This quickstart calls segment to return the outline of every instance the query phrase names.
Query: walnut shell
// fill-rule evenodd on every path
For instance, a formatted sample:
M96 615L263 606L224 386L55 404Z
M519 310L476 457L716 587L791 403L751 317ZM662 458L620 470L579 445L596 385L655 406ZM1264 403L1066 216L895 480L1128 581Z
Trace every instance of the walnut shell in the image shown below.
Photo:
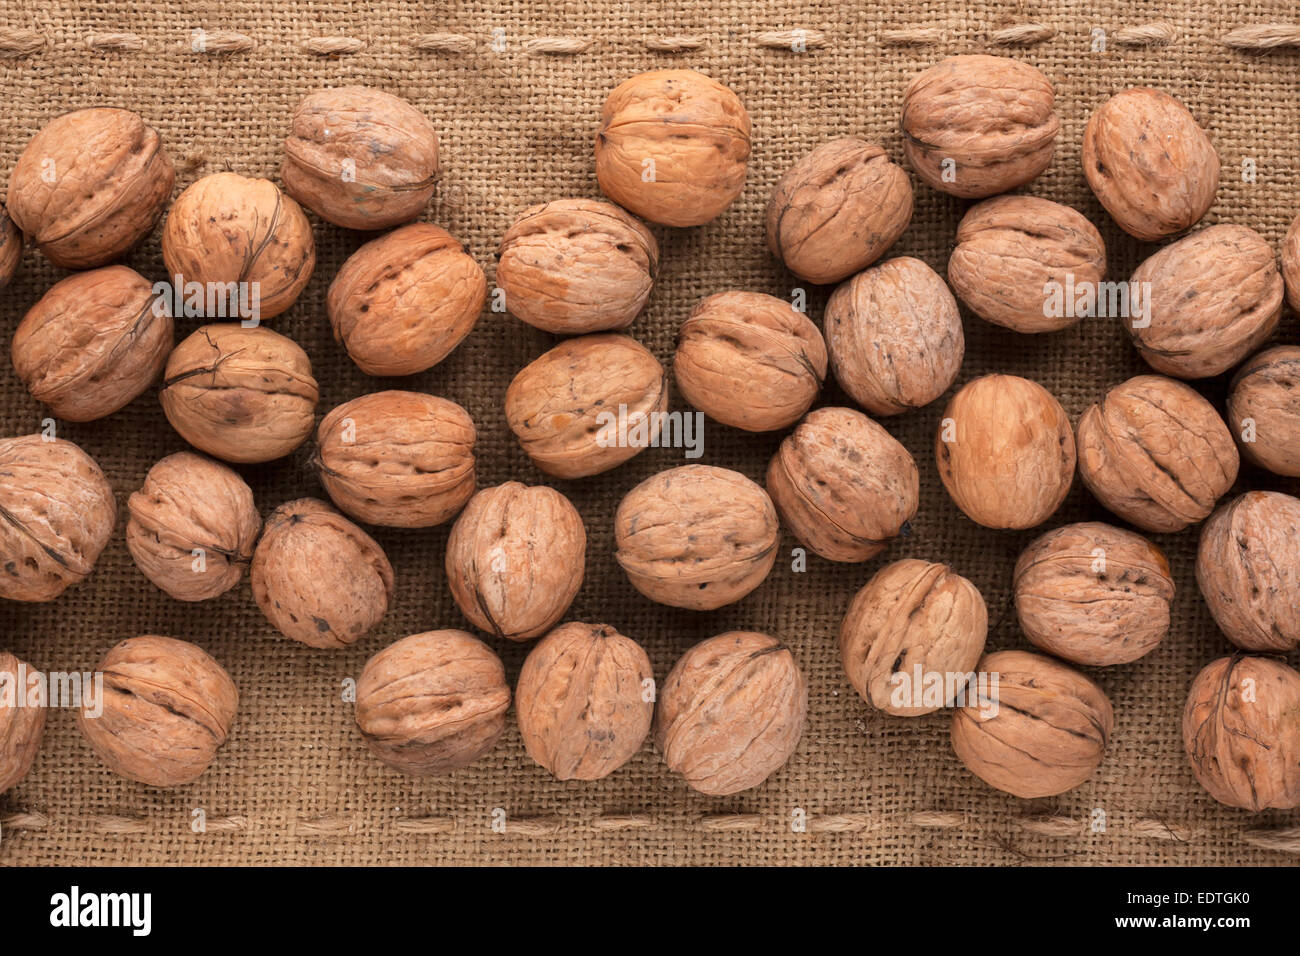
M692 647L677 661L661 689L654 725L655 741L669 769L681 774L693 789L712 796L728 795L758 786L785 764L797 747L805 723L808 687L790 649L773 637L756 632L734 631L715 636Z
M1153 242L1190 228L1202 218L1214 201L1220 174L1220 160L1209 137L1178 99L1152 88L1130 88L1111 97L1092 114L1084 131L1081 160L1089 186L1120 228L1139 239Z
M237 323L202 326L177 346L168 360L159 397L168 421L190 445L229 462L256 463L283 457L302 444L311 431L319 393L307 355L294 341L265 327L245 327Z
M635 456L658 439L669 398L665 369L649 351L628 336L606 333L568 339L527 365L513 378L505 397L506 420L533 463L547 475L568 479L594 475L612 469Z
M659 247L653 235L642 223L611 203L585 199L563 199L529 207L507 231L498 250L496 278L510 312L529 325L557 334L568 335L624 329L643 311L658 273Z
M957 303L942 278L920 259L899 256L865 270L835 289L827 303L824 320L830 364L841 387L859 404L875 415L892 415L924 406L941 396L955 380L963 361L965 345L963 329Z
M766 210L767 245L774 256L801 279L820 284L838 282L874 263L905 231L913 214L913 190L905 170L892 162L882 147L851 137L829 141L802 157L775 185Z
M336 506L354 518L372 524L406 528L428 527L443 523L459 512L474 494L476 480L475 457L476 429L468 413L453 401L427 394L402 391L386 391L365 395L338 406L323 418L317 430L317 461L321 482Z
M1160 376L1142 375L1116 386L1081 415L1078 425L1079 470L1083 482L1103 506L1125 520L1148 531L1175 532L1206 518L1236 479L1239 461L1230 433L1213 406L1190 386Z
M1035 178L1050 165L1061 121L1054 110L1053 84L1041 71L1027 63L1008 58L984 55L953 56L923 71L912 80L904 94L902 121L904 153L920 178L935 189L964 198L981 198L1013 189Z
M1242 453L1250 461L1279 475L1300 477L1300 346L1278 346L1259 353L1245 362L1235 374L1227 401L1227 421Z
M56 417L70 421L89 421L105 417L123 408L158 379L173 345L173 321L164 300L156 295L150 281L128 267L119 265L78 273L55 284L28 312L15 331L11 346L14 368L34 398L47 405Z
M706 465L686 465L662 471L637 485L621 500L615 516L616 558L639 593L659 603L696 610L711 610L740 600L761 584L773 567L780 538L776 507L762 488L738 472Z
M1035 646L1077 664L1101 666L1129 663L1154 650L1168 633L1175 587L1166 557L1160 549L1141 536L1097 521L1065 525L1036 538L1021 555L1014 570L1014 601L1021 628Z
M126 544L138 568L149 580L177 601L200 601L214 598L236 587L250 561L262 522L249 487L235 471L215 461L187 451L165 457L150 469L141 488L129 497Z
M46 721L46 701L42 693L43 675L8 652L0 651L0 795L19 784L32 767L41 744Z
M224 172L201 178L183 191L169 212L162 234L162 251L168 274L178 289L188 290L193 282L205 289L205 303L214 290L225 289L228 297L217 301L217 313L209 318L237 318L248 321L270 319L288 310L296 301L314 272L316 255L311 225L301 208L270 181Z
M935 453L940 477L952 500L969 518L987 527L1005 529L1027 529L1043 522L1062 504L1072 484L1076 462L1075 443L1069 419L1057 399L1036 382L1014 376L993 373L970 381L953 396L944 412L936 438Z
M987 607L979 591L965 578L953 572L947 565L908 558L882 567L853 598L839 632L841 662L851 684L868 704L894 716L918 716L952 706L984 651L988 627Z
M1247 651L1284 653L1300 646L1300 521L1300 499L1276 492L1250 491L1223 506L1206 522L1200 537L1196 566L1197 583L1214 619L1229 640Z
M220 664L194 644L168 637L148 635L123 640L109 651L97 669L104 674L102 714L86 706L78 714L77 723L88 743L110 770L128 779L156 787L174 787L190 783L205 772L228 737L238 709L239 694L230 677Z
M175 172L157 131L133 111L111 108L91 108L67 113L52 120L33 137L17 160L10 181L7 203L13 221L55 266L70 269L89 269L107 264L125 254L151 232L160 219L174 184Z
M1203 787L1220 803L1256 812L1268 809L1292 809L1300 806L1300 673L1278 660L1264 657L1234 655L1210 662L1193 680L1183 715L1183 741L1194 775Z
M881 552L916 514L919 498L919 473L911 454L882 427L854 409L828 407L814 410L784 439L767 470L766 487L783 521L801 542L830 561L863 562Z
M1277 329L1285 293L1272 248L1256 231L1237 225L1214 225L1165 247L1140 264L1131 280L1149 289L1147 316L1125 323L1141 357L1157 371L1181 378L1204 378L1224 372L1260 346Z
M452 595L464 615L479 629L519 642L539 637L554 627L568 609L582 585L585 571L587 539L582 517L565 496L546 486L525 486L513 481L477 492L453 525L447 544L446 573Z
M1067 206L1036 197L1015 195L990 198L970 208L958 225L957 244L948 261L948 278L961 301L984 320L1024 333L1052 332L1069 327L1083 318L1073 307L1074 296L1064 291L1091 288L1095 297L1106 274L1106 250L1100 233L1082 214ZM1070 302L1071 308L1051 309L1048 288L1055 286Z
M292 116L290 135L285 139L281 178L289 195L327 221L346 228L367 231L385 229L417 218L431 199L440 175L439 144L436 132L426 115L406 100L380 90L356 85L315 91L302 100Z
M817 326L783 299L759 293L735 291L708 296L695 307L679 331L673 366L674 378L685 400L721 423L749 431L770 431L788 427L805 414L817 396L828 371L827 347Z
M384 763L404 773L422 775L442 774L468 766L491 749L505 728L510 695L502 662L488 646L463 630L439 630L409 636L376 653L366 664L357 686L356 721L369 750Z
M1015 649L990 653L980 660L975 691L968 690L965 704L953 713L952 747L963 764L976 776L994 788L1024 799L1057 795L1085 783L1101 762L1113 730L1112 704L1100 687L1079 672L1046 656Z
M1300 312L1300 214L1293 221L1284 239L1281 252L1281 269L1284 279L1287 300L1294 311ZM1 252L4 246L0 246Z
M751 120L734 91L699 72L678 69L647 72L634 76L617 87L605 102L595 143L596 173L603 194L645 220L672 226L696 226L710 221L722 213L740 193L745 182L751 143Z
M0 516L0 598L28 602L49 602L88 576L111 535L116 521L116 503L111 485L93 459L72 442L37 434L0 439L0 472L6 479L0 483Z
M15 276L22 258L23 246L23 235L9 215L6 207L0 203L0 290L10 284Z
M653 674L648 656L641 646L609 626L570 622L550 632L536 645L523 664L516 690L516 709L520 735L530 757L560 780L594 780L606 777L629 761L638 751L650 730L654 709Z

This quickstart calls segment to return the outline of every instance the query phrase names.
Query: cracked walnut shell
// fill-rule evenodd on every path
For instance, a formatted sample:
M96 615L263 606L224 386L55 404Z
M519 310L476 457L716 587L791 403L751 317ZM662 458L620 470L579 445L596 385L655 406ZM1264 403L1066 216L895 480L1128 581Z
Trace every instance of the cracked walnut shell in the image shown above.
M23 249L23 237L21 232L12 220L4 206L0 204L0 289L9 286L16 274L21 260Z
M11 653L0 651L0 795L19 784L30 770L39 751L46 723L46 701L43 694L44 675L22 662Z
M1276 474L1291 477L1300 477L1300 346L1278 346L1259 353L1243 363L1234 376L1227 402L1227 420L1241 452L1251 462Z

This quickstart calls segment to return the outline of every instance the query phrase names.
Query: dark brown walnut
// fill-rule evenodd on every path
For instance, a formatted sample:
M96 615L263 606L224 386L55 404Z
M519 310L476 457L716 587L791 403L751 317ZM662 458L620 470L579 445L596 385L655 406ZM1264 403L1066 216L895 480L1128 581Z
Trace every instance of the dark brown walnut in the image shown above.
M179 434L198 449L230 462L257 463L283 457L301 445L311 432L319 393L307 355L294 341L267 328L232 323L202 326L180 343L169 356L159 397L166 417Z
M540 637L555 626L568 609L582 585L585 572L587 537L581 516L565 496L547 486L527 486L513 481L479 491L458 517L448 539L445 569L452 595L464 615L478 628L509 640L522 641Z
M769 464L765 485L783 521L801 542L830 561L864 562L882 551L916 514L919 497L919 474L912 456L885 429L861 413L847 408L822 408L811 412L783 442Z
M486 301L487 285L482 269L459 241L437 225L421 223L403 227L362 246L345 262L330 287L325 306L336 338L365 374L380 376L404 376L427 370L445 359L471 332Z
M0 795L18 785L31 769L41 744L46 721L46 700L42 690L44 675L22 662L11 653L0 651Z
M137 566L148 579L173 598L184 601L201 601L217 597L237 586L251 558L262 523L250 488L235 471L207 457L184 451L164 458L150 469L141 488L129 497L126 543Z
M124 640L111 649L96 670L103 673L102 713L87 703L78 714L77 723L91 747L110 770L126 778L155 787L176 787L192 782L205 772L230 733L238 708L239 695L233 681L219 663L196 645L169 637L148 635Z
M354 518L372 524L399 527L428 527L443 523L459 512L474 494L476 482L475 457L476 429L468 413L453 401L427 394L402 391L386 391L365 395L337 407L323 418L317 432L317 461L321 482L335 505Z
M169 279L188 296L192 287L203 289L204 311L210 318L269 319L289 310L306 286L315 267L315 245L310 223L300 207L269 180L249 178L226 172L203 177L183 191L170 210L162 234L162 251Z
M491 750L505 728L510 695L502 662L488 646L465 631L441 630L412 635L389 646L368 660L357 686L356 721L369 750L384 763L404 773L419 775L443 774L467 766Z
M505 413L508 424L535 465L548 475L568 479L590 476L615 468L658 440L668 402L667 379L662 365L649 351L628 336L605 333L566 340L525 367L513 379L506 393Z
M523 664L516 690L516 710L521 738L530 757L560 780L594 780L603 778L628 762L638 751L650 731L654 709L653 674L648 656L639 644L606 625L568 623L552 631L538 643Z
M1078 308L1078 290L1090 289L1095 301L1106 273L1106 251L1100 232L1082 215L1070 207L1034 196L998 196L971 207L958 225L957 242L948 262L948 277L958 297L982 319L1024 333L1052 332L1071 326L1085 316ZM1049 289L1058 290L1054 299Z
M1145 241L1156 241L1187 229L1199 221L1213 204L1220 176L1220 160L1208 135L1179 101L1162 91L1148 88L1130 88L1111 97L1092 114L1083 134L1082 163L1089 186L1118 225L1128 233Z
M637 485L622 499L615 516L616 558L638 592L662 604L696 610L711 610L740 600L761 584L774 565L779 537L777 510L764 490L740 473L707 465L687 465L660 472Z
M1265 657L1235 655L1210 662L1193 680L1183 715L1183 741L1195 777L1214 799L1225 805L1258 812L1269 809L1293 809L1300 806L1300 674L1282 661Z
M946 59L915 76L904 93L902 120L904 152L920 178L935 189L964 198L981 198L1013 189L1037 177L1051 162L1060 121L1054 109L1054 93L1051 81L1033 65L1012 59L985 55L961 55Z
M55 284L27 313L14 334L10 349L15 369L34 398L47 405L56 417L70 421L88 421L102 418L123 408L158 379L173 345L173 321L165 301L156 294L150 281L126 266L112 266L73 275Z
M1300 214L1293 221L1284 239L1281 254L1281 270L1284 277L1287 300L1294 311L1300 312Z
M987 607L978 589L945 565L909 558L884 566L853 598L839 631L841 662L849 680L860 696L875 708L895 716L918 716L952 706L966 687L968 678L983 653L988 629Z
M696 306L679 331L673 366L674 379L687 401L720 423L750 431L771 431L787 427L803 416L816 398L827 373L828 360L825 342L815 323L784 300L760 293L734 291L711 295Z
M653 235L642 223L611 203L585 199L565 199L529 207L507 231L498 250L497 280L509 312L528 324L555 334L581 334L627 328L645 307L659 268L659 247Z
M905 231L913 214L913 191L906 172L891 161L883 148L857 138L841 138L826 143L802 157L775 185L766 210L767 245L774 256L801 279L820 284L838 282L874 263Z
M285 139L281 178L288 194L332 224L365 231L385 229L417 218L432 198L440 173L438 137L429 119L408 101L378 89L356 86L314 91L299 104L292 117L290 135Z
M750 148L751 122L739 98L728 87L696 71L679 69L647 72L630 78L613 90L604 105L595 144L596 172L600 187L606 196L637 215L652 222L681 227L700 225L718 217L741 192L746 178Z
M1300 499L1282 493L1250 491L1223 506L1205 523L1200 539L1195 567L1198 584L1213 618L1230 641L1248 651L1286 653L1300 644Z
M21 261L23 249L23 235L9 215L6 207L0 203L0 290L12 282Z
M1300 346L1278 346L1259 353L1246 361L1235 374L1227 401L1227 421L1242 453L1249 461L1276 474L1292 477L1300 476Z
M1190 386L1157 375L1138 376L1110 389L1100 402L1083 411L1078 424L1079 472L1084 483L1102 505L1125 520L1150 532L1175 532L1206 518L1236 479L1240 461L1230 433L1212 405Z
M36 434L0 440L0 548L0 598L28 602L49 602L89 575L113 531L116 520L116 503L111 485L93 459L72 442Z
M1285 292L1272 247L1258 233L1244 226L1216 224L1165 247L1144 261L1134 273L1131 282L1148 291L1146 316L1131 316L1125 324L1141 357L1158 372L1186 379L1203 378L1223 373L1259 347L1277 329Z
M1014 601L1022 631L1034 645L1059 657L1082 665L1101 666L1129 663L1156 649L1170 628L1170 607L1176 590L1164 552L1140 535L1095 521L1062 526L1035 539L1021 555L1014 570Z
M957 392L944 411L936 437L935 452L940 477L952 500L971 520L994 529L1027 529L1043 522L1062 504L1072 484L1076 464L1075 443L1069 419L1057 399L1035 382L1014 376L993 373L970 381Z
M825 330L831 368L843 389L858 403L875 415L892 415L924 406L942 395L955 380L964 358L964 336L958 305L942 278L920 259L899 256L865 270L835 289L825 309Z
M1085 783L1103 759L1113 728L1113 711L1109 699L1097 684L1073 669L1046 656L1015 649L987 654L978 662L974 693L968 690L965 704L954 712L951 744L960 760L976 776L994 788L1025 799L1058 795Z
M51 121L34 136L15 163L6 202L13 221L56 266L69 269L89 269L107 264L128 252L152 231L162 215L174 184L175 172L157 131L133 111L111 108L91 108L67 113Z
M722 796L757 787L786 763L797 747L805 723L808 687L790 649L775 638L758 632L733 631L715 636L692 647L679 659L662 686L654 724L655 742L670 770L679 773L694 790L713 796Z
M255 600L271 624L285 636L314 648L333 649L349 646L373 630L387 612L394 596L394 572L381 546L368 535L321 500L305 498L283 504L271 514L252 558L250 581Z

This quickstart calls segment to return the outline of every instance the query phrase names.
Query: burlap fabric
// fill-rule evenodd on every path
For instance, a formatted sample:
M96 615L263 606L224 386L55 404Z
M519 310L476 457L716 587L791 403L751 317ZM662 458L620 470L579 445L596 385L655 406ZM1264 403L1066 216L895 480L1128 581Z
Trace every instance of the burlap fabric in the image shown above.
M983 864L1056 862L1274 864L1295 862L1297 813L1251 815L1217 806L1192 779L1178 730L1187 684L1202 665L1230 649L1207 615L1192 576L1196 532L1157 537L1178 574L1172 634L1158 651L1129 666L1093 672L1116 705L1114 744L1093 780L1060 798L1025 802L993 791L967 773L950 751L947 715L895 720L867 710L840 673L834 636L850 596L884 560L843 567L812 557L805 573L791 571L789 535L771 579L742 603L699 615L656 606L633 592L612 557L611 518L620 496L651 472L682 463L681 450L653 449L605 476L560 485L582 512L591 538L587 579L568 619L607 622L645 644L660 678L692 643L732 627L770 631L792 646L811 683L810 722L794 759L759 789L720 800L697 795L667 771L649 742L628 766L599 783L557 783L527 757L512 725L490 756L448 778L414 779L389 771L366 754L340 689L375 651L407 633L466 624L451 601L442 568L447 529L375 532L397 570L398 601L378 631L347 652L310 651L275 634L254 605L247 585L202 607L170 601L133 567L119 528L91 578L51 605L0 605L0 644L41 668L89 670L118 639L151 631L195 640L229 668L243 695L236 728L212 769L193 785L168 792L119 780L98 763L66 710L53 713L34 772L0 800L0 864L200 863ZM159 128L181 171L176 189L220 169L276 177L288 115L308 90L348 82L375 85L410 99L432 116L445 148L447 177L426 216L465 240L490 275L497 240L523 207L560 196L597 196L591 145L605 93L629 74L654 67L696 66L733 86L754 118L754 153L743 197L717 221L697 230L658 229L664 267L649 308L630 331L668 363L677 326L700 297L734 287L787 295L798 283L772 264L762 236L762 211L773 181L799 156L830 137L853 133L881 143L901 162L897 125L903 88L914 73L951 52L993 51L1026 58L1054 79L1063 123L1054 164L1026 191L1075 205L1104 231L1113 277L1125 277L1150 249L1117 231L1084 184L1078 158L1088 111L1126 85L1158 85L1182 99L1210 131L1224 161L1223 183L1206 222L1248 223L1276 243L1300 205L1299 59L1293 47L1242 53L1222 40L1230 30L1295 20L1289 0L1220 5L1065 0L1037 3L713 3L706 5L516 0L425 5L251 0L144 5L0 2L0 175L6 180L27 138L57 113L98 103L134 108ZM323 303L330 278L363 237L317 223L318 270L299 304L272 324L307 348L322 389L321 411L381 387L426 390L462 402L478 424L480 484L544 481L516 444L502 416L503 393L513 373L552 342L509 316L485 312L472 336L440 367L406 380L376 380L361 375L331 338ZM959 514L938 483L931 445L942 403L886 422L918 459L923 501L911 533L885 556L942 559L978 584L991 608L990 648L1026 646L1008 602L1012 563L1032 534L986 532ZM967 355L960 382L995 369L1035 378L1057 394L1073 418L1109 386L1144 370L1118 323L1099 319L1055 335L1024 338L966 315ZM159 457L184 448L151 392L106 421L59 428L101 462L121 504ZM918 185L914 223L891 253L918 256L943 272L963 203ZM287 461L244 469L264 514L291 497L323 494L303 451ZM779 438L707 426L704 460L760 479ZM58 273L30 251L0 310L4 339ZM5 362L0 363L0 432L35 432L44 414ZM1051 524L1108 517L1078 484ZM129 262L155 280L164 275L156 234ZM1296 491L1298 486L1246 468L1240 486ZM528 648L498 645L513 682ZM1298 322L1288 311L1276 340L1295 341ZM820 321L826 290L811 290L809 312ZM778 33L803 28L804 52ZM1203 390L1221 404L1224 382L1210 381ZM822 401L847 402L832 383Z

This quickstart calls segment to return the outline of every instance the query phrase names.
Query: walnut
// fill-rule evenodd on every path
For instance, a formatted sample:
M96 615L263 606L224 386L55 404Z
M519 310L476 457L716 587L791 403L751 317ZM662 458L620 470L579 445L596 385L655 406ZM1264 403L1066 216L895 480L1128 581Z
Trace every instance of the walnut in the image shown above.
M49 602L88 576L111 535L116 521L116 503L111 485L93 459L72 442L37 434L0 439L0 517L0 598L28 602Z
M21 260L23 249L23 237L21 232L11 219L5 206L0 205L0 290L11 283L16 273Z
M956 755L971 772L994 788L1024 799L1059 795L1087 781L1102 760L1113 729L1112 704L1099 686L1079 672L1046 656L1017 650L989 653L977 664L977 676L967 690L965 703L953 713L952 744Z
M937 190L965 198L982 198L1023 185L1042 173L1051 162L1061 121L1055 112L1052 81L1030 64L1008 58L984 55L964 55L948 58L918 74L905 90L902 115L905 154L920 178Z
M148 579L169 595L180 601L199 601L215 598L237 586L250 559L262 522L249 487L236 472L222 464L188 451L164 457L149 470L142 487L128 499L129 518L126 529L126 543L136 564Z
M739 196L745 182L751 143L751 121L738 97L727 86L693 70L663 70L638 74L618 86L605 101L595 144L596 171L600 188L609 198L646 220L671 226L696 226L716 218Z
M488 646L463 630L442 630L422 633L402 639L374 655L365 666L357 686L356 721L369 750L387 765L408 774L433 775L463 768L489 752L505 728L510 695L502 662Z
M1143 262L1134 273L1131 281L1148 290L1146 315L1125 323L1142 358L1157 371L1181 378L1203 378L1224 372L1266 341L1280 322L1284 294L1283 281L1275 262L1273 249L1259 234L1243 226L1217 224L1164 247Z
M1190 228L1203 217L1214 201L1220 174L1220 160L1207 134L1179 101L1158 89L1130 88L1111 97L1092 114L1084 131L1081 159L1089 186L1118 225L1139 240L1156 241Z
M443 523L459 512L474 494L476 479L475 460L476 428L467 411L450 400L416 392L386 391L364 395L335 408L322 419L317 432L317 460L321 482L336 506L359 521L394 527L428 527Z
M783 442L767 467L766 487L782 519L800 541L828 560L863 562L881 552L917 513L920 475L911 454L882 427L856 410L829 407L813 410Z
M987 607L979 591L965 578L953 572L947 565L908 558L882 567L853 598L839 632L841 662L851 684L867 703L894 716L918 716L952 706L983 653L988 629Z
M55 118L34 136L17 160L11 176L7 202L13 221L56 266L69 269L91 269L119 259L152 231L162 215L174 184L175 172L157 131L132 111L110 108L89 108L68 113Z
M641 646L609 626L571 623L558 627L539 642L523 664L516 691L516 708L520 735L530 757L560 780L596 780L609 775L633 758L648 735L654 711L653 674L648 656Z
M109 769L126 778L155 787L175 787L193 782L208 768L227 739L237 713L239 695L235 685L221 665L196 645L169 637L147 635L124 640L111 649L96 670L103 673L102 714L88 704L78 713L77 724L90 745Z
M1298 215L1291 225L1284 239L1281 254L1281 270L1284 277L1287 300L1294 311L1300 312L1300 215Z
M568 479L600 474L630 459L658 440L668 401L667 379L662 365L649 351L628 336L607 333L584 336L564 341L523 368L512 381L504 399L507 422L533 463L547 475Z
M964 334L957 303L941 277L920 260L908 256L888 260L862 272L835 289L827 303L824 320L830 364L841 387L859 404L875 415L892 415L924 406L942 395L955 380L964 358Z
M1229 431L1211 404L1190 386L1159 376L1143 374L1110 389L1100 402L1083 411L1078 424L1079 469L1083 482L1104 507L1146 531L1175 532L1204 519L1235 480L1240 462Z
M826 375L828 363L826 345L814 322L782 299L759 293L735 291L711 295L698 304L680 328L673 365L674 379L686 400L720 423L750 431L770 431L788 427L805 414L817 396Z
M289 195L334 225L365 231L385 229L417 218L432 198L440 173L438 136L425 114L405 100L381 90L358 86L313 91L298 105L292 117L290 134L285 141L281 178Z
M188 296L193 283L203 290L204 314L211 318L270 319L290 309L306 286L315 267L315 245L310 223L300 207L268 180L247 178L227 171L202 178L183 191L170 210L162 234L162 251L169 278Z
M380 376L403 376L421 372L441 362L466 338L476 323L486 298L487 286L483 271L462 244L439 226L422 223L400 228L360 247L343 265L330 286L326 306L335 337L365 374Z
M581 516L565 496L546 486L529 487L513 481L477 492L453 525L447 544L446 573L452 595L464 615L478 628L518 642L539 637L555 626L571 604L582 584L585 571L587 537Z
M740 473L708 465L686 465L660 472L637 485L622 499L615 516L616 558L639 593L659 603L696 610L712 610L739 600L759 586L774 566L780 528L774 504L762 488Z
M1236 645L1248 651L1284 653L1300 646L1300 511L1300 499L1276 492L1250 491L1223 506L1207 521L1201 533L1196 562L1196 578L1209 610L1222 631Z
M1168 633L1175 588L1167 558L1154 544L1134 533L1099 522L1086 522L1062 526L1035 539L1020 556L1014 570L1014 601L1022 630L1034 645L1057 656L1082 665L1101 666L1129 663L1154 650Z
M906 172L891 161L883 148L857 138L842 138L825 143L800 159L775 185L766 210L767 244L773 255L801 279L820 284L838 282L874 263L905 232L913 213L913 191Z
M984 320L1024 333L1052 332L1069 327L1084 317L1074 308L1051 309L1050 288L1060 289L1059 298L1072 297L1077 290L1090 289L1095 297L1103 293L1099 285L1106 275L1106 250L1100 233L1085 217L1072 208L1037 197L1014 195L991 198L970 208L959 223L956 245L948 262L948 277L959 298Z
M1265 657L1235 655L1212 661L1193 680L1183 715L1183 741L1195 777L1219 803L1256 812L1271 809L1292 809L1300 806L1300 673L1281 661Z
M158 379L173 344L173 321L164 301L156 295L149 280L129 268L118 265L75 274L55 284L27 313L12 337L13 366L34 398L47 405L56 417L70 421L87 421L102 418L123 408Z
M167 361L160 398L167 419L182 437L199 449L226 461L246 463L266 462L289 454L310 435L319 394L306 353L294 341L265 327L245 327L237 323L202 326L177 346Z
M966 383L949 402L940 423L935 448L940 477L952 500L971 519L990 528L1028 529L1044 521L1063 503L1072 483L1076 463L1075 444L1070 422L1059 402L1042 385L1020 377L992 373Z
M678 660L661 689L654 725L656 744L670 769L681 774L693 789L712 796L727 795L758 786L786 763L796 748L803 730L807 707L807 686L790 649L773 637L756 632L734 631L715 636L692 647Z
M1253 463L1277 474L1292 477L1300 476L1300 346L1279 346L1264 351L1247 360L1234 375L1227 403L1227 419L1242 453Z
M21 661L11 653L0 651L0 795L19 784L32 767L41 744L46 721L46 701L41 690L44 676Z

